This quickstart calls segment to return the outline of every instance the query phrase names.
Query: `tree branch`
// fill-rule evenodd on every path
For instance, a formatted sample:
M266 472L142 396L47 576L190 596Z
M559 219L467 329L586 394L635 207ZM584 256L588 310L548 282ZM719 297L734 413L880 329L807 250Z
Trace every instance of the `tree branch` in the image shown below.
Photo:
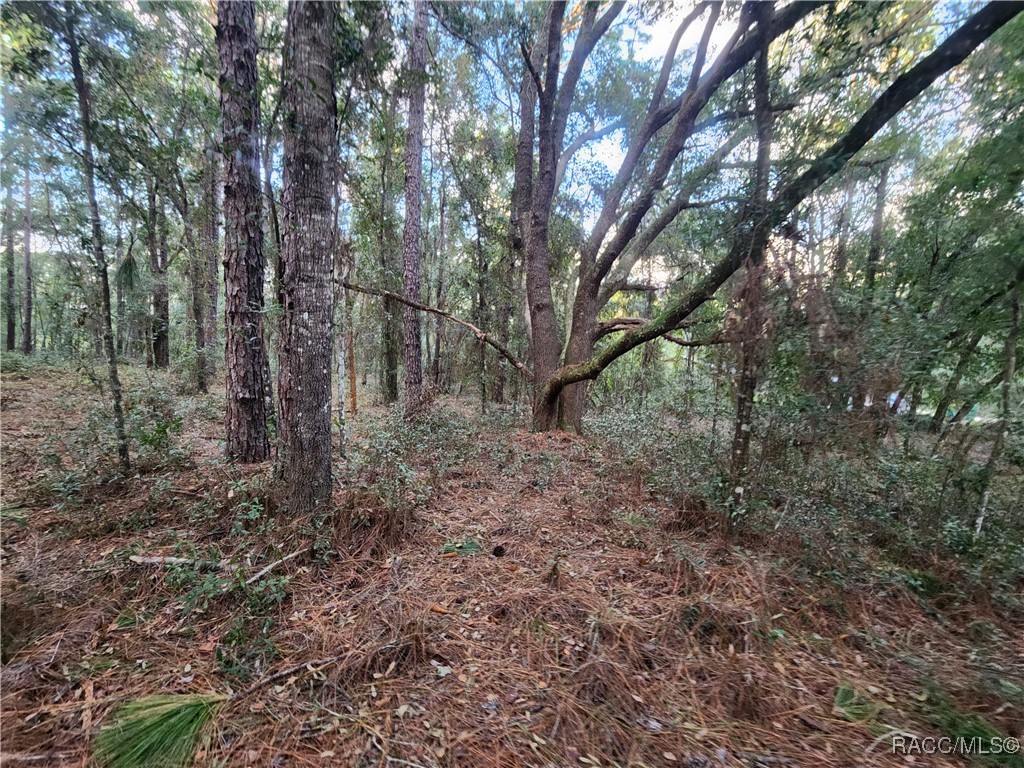
M720 262L686 295L675 300L653 321L629 331L585 363L563 366L544 384L543 399L551 403L568 384L595 378L612 362L630 350L669 331L715 295L720 286L739 269L748 254L751 237L759 229L769 230L784 221L798 204L828 179L843 169L849 160L895 115L941 76L961 63L982 43L1024 9L1024 2L991 2L972 16L927 56L893 82L875 101L853 127L796 180L785 188L751 226L751 234L737 239L727 256Z
M449 320L470 330L479 341L492 347L507 360L529 381L533 380L532 374L525 364L519 360L500 342L476 326L443 310L407 299L403 295L386 290L362 286L346 281L342 281L343 286L347 289L366 294L391 299L420 311L431 313Z

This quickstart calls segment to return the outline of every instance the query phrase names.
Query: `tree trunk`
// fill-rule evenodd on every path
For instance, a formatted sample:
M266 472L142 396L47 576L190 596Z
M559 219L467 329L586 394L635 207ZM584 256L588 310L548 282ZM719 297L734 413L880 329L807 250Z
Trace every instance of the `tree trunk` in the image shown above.
M1000 419L998 423L998 430L989 457L982 474L981 499L976 520L976 535L980 533L988 509L991 481L1001 457L1011 422L1011 389L1014 383L1016 367L1017 339L1020 333L1021 319L1021 288L1019 283L1014 289L1011 299L1011 322L1004 348L1004 368L1001 385L1001 396Z
M382 337L379 381L384 405L394 403L399 400L399 367L402 353L399 309L398 303L390 298L385 298L383 304ZM380 202L376 235L379 260L385 286L392 287L395 270L387 218L390 192L389 179L390 151L385 140L385 148L382 154L380 172ZM388 135L392 128L397 108L397 90L392 96L385 114L384 136Z
M476 216L475 222L476 268L476 305L474 311L475 323L480 328L486 328L488 324L486 296L487 292L487 263L483 246L482 235L482 221L480 216ZM478 381L481 413L486 413L487 393L487 373L485 347L484 343L478 340L476 344Z
M750 235L745 284L741 289L738 307L742 337L740 345L740 378L737 386L735 422L730 461L730 472L732 487L731 500L735 509L745 502L745 487L749 458L749 449L752 432L752 419L760 359L762 354L767 325L762 296L763 264L769 233L766 229L755 225ZM743 217L751 221L762 219L767 208L770 168L770 159L773 134L768 66L769 41L765 40L755 62L754 91L757 144L753 194ZM757 9L764 20L769 6L764 4Z
M564 125L558 126L556 118L556 96L561 55L562 20L566 3L556 1L549 6L545 47L545 86L538 99L539 109L537 124L537 173L532 195L529 216L529 232L526 244L526 284L532 340L532 363L535 386L532 428L536 431L552 430L557 424L557 398L546 398L542 384L552 378L558 367L562 345L558 330L551 289L549 225L555 191L555 176L564 133Z
M748 268L746 283L742 289L737 311L741 317L741 331L743 338L739 346L739 366L740 374L736 389L736 415L730 455L730 474L732 485L731 497L734 505L741 505L746 498L744 485L749 462L749 451L752 432L752 415L757 384L761 341L759 337L763 329L762 304L762 278L761 269L752 263Z
M946 412L953 401L963 376L983 336L983 332L976 332L969 340L962 352L951 376L945 388L930 422L930 432L936 434L940 432L946 417Z
M15 275L14 270L15 257L14 236L13 173L8 168L7 175L5 211L5 254L4 258L6 275L5 292L6 338L6 351L13 351L16 347Z
M875 203L866 272L866 288L865 301L868 306L872 304L877 273L881 260L883 240L884 217L886 201L888 178L890 167L888 162L881 166L878 183L876 187Z
M103 247L102 230L95 184L95 163L93 150L90 93L82 66L75 31L72 3L65 3L64 36L69 50L78 105L83 148L82 161L91 218L92 254L101 294L103 343L108 365L108 381L111 397L120 466L123 471L130 470L130 464L121 390L111 317L111 299L108 269Z
M288 5L284 73L284 162L283 221L284 303L281 325L279 391L283 458L281 468L286 506L292 514L306 514L329 501L331 493L331 406L333 299L332 280L333 256L332 206L337 148L335 144L336 115L331 44L337 7L333 2L301 2Z
M219 310L218 303L219 287L220 219L221 209L218 153L211 149L207 170L204 212L203 242L206 259L206 287L207 291L205 329L206 367L206 378L211 381L216 375L217 361L215 351L218 346L218 332Z
M504 346L508 346L511 334L511 320L515 303L514 281L515 277L515 260L514 251L510 250L502 261L498 283L500 294L497 298L497 307L495 320L496 330L499 342ZM492 402L499 404L505 403L507 398L508 361L499 355L496 362L495 382L492 392Z
M151 338L153 366L166 369L169 365L169 302L167 280L168 252L166 218L164 213L162 201L158 201L159 191L157 182L148 185L147 194L148 198L147 241L149 253L150 271L154 281L152 297Z
M126 304L125 289L120 274L115 281L116 303L116 328L115 347L119 355L123 356L125 352L126 326ZM119 218L116 232L115 247L115 259L119 270L124 261L123 248L123 235L120 217L120 204L117 209Z
M31 177L29 168L26 160L24 184L23 233L23 269L24 275L22 321L22 352L27 355L32 353L33 349L32 314L33 308L33 286L31 241L32 233L32 216Z
M271 456L267 425L269 404L266 394L270 377L263 330L264 290L264 262L258 142L259 126L257 43L255 35L255 10L253 0L219 0L218 7L217 43L220 66L219 79L224 161L225 268L225 312L226 450L229 458L244 463L264 461Z
M447 260L447 177L443 169L438 212L439 217L437 246L438 266L435 307L444 311L446 301L445 296L445 268ZM431 379L436 392L445 392L445 386L441 361L442 339L444 331L443 319L439 316L435 316Z
M845 284L846 274L848 267L848 252L855 190L856 184L852 173L848 169L844 175L843 183L844 201L840 211L838 226L838 241L835 249L833 261L833 287Z
M357 383L356 339L354 329L354 292L344 288L343 298L344 302L344 328L345 342L344 349L349 402L348 413L354 418L358 412ZM354 251L350 244L346 244L344 269L345 280L352 280L355 276L355 262Z
M206 251L191 233L191 223L185 219L186 240L190 245L189 269L191 288L191 308L193 319L193 335L196 354L195 374L197 391L205 393L207 389L207 377L205 315L205 308L207 293Z
M422 165L426 72L427 0L417 0L414 4L414 17L408 75L410 82L408 126L405 153L405 224L403 238L403 295L408 301L421 302L420 290L422 179ZM420 318L418 310L406 305L403 309L403 323L405 394L405 414L407 418L415 414L419 408L422 396L422 372Z

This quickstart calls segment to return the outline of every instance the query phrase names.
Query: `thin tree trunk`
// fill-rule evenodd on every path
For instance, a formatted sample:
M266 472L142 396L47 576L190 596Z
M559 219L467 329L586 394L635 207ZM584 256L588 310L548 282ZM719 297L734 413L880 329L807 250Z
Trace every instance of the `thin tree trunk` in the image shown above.
M115 346L119 355L125 355L126 323L126 305L125 288L120 274L115 281L116 303L116 329ZM116 232L115 247L115 258L119 270L124 261L123 250L123 235L120 217L120 204L118 210L119 221Z
M226 405L225 424L228 458L244 463L265 461L270 455L267 421L270 404L266 395L270 376L263 329L264 291L264 262L258 142L259 120L257 48L255 33L255 8L253 0L219 0L218 9L217 41L220 66L219 79L224 161L225 269L225 363Z
M476 216L476 235L476 279L477 299L474 313L476 325L483 329L487 327L488 323L486 298L487 288L487 263L483 246L481 230L482 226L481 216ZM477 368L479 387L481 413L486 413L487 393L487 375L485 347L483 341L477 341Z
M383 303L384 316L382 323L382 350L383 354L381 375L382 399L385 404L396 403L399 398L398 371L402 352L399 325L398 304L393 300L387 297ZM389 192L389 181L388 177L390 152L386 145L381 160L381 177L379 217L377 233L377 243L384 282L390 287L393 281L394 267L387 219ZM392 97L389 108L385 116L385 136L391 130L397 107L397 91Z
M5 292L6 338L6 351L13 351L16 347L15 275L14 270L15 256L14 235L13 174L8 169L7 177L5 211L5 254L4 258L6 275Z
M110 390L120 466L124 472L130 470L130 462L122 401L122 397L111 317L111 299L107 264L103 246L103 234L96 192L90 97L89 88L82 66L74 25L73 4L65 2L64 36L69 50L78 104L83 147L82 162L90 211L93 261L100 287L103 330L103 341L108 367L108 382Z
M442 179L439 206L439 224L437 249L438 259L438 270L436 288L436 299L435 306L443 311L445 302L444 298L446 254L446 225L447 181L443 172ZM441 358L441 345L443 329L443 319L439 316L435 316L431 377L435 391L443 392Z
M189 266L191 289L191 307L193 318L193 335L196 354L195 374L197 391L207 392L207 378L205 314L207 291L206 251L191 233L191 223L186 220L184 225L186 233L186 240L191 246Z
M153 281L151 305L152 309L149 321L149 346L151 350L151 361L147 358L147 363L158 368L166 368L169 364L169 305L167 285L167 269L168 255L166 226L162 204L158 204L159 190L157 182L152 182L147 185L147 241L150 271Z
M752 432L752 416L766 324L765 311L762 298L763 262L769 234L764 228L755 226L749 237L746 283L741 290L739 308L743 338L740 344L740 375L736 397L736 415L730 461L730 473L732 485L731 501L736 508L746 501L745 487L749 460L749 449ZM771 149L773 130L770 102L770 85L768 71L768 54L769 42L765 40L755 62L754 87L757 148L753 195L747 213L752 221L759 219L767 208ZM766 18L767 4L759 7L762 21ZM730 517L726 520L731 525L734 519Z
M26 161L24 184L23 233L23 270L24 276L22 322L22 352L27 355L32 353L33 349L32 314L33 310L33 285L31 241L32 235L32 213L31 180L30 170Z
M354 329L354 304L355 298L352 291L344 288L344 316L346 376L347 380L349 401L348 412L353 418L358 414L357 383L356 339ZM346 280L352 280L355 275L355 268L354 251L350 244L346 248L344 270Z
M268 135L264 150L263 163L263 172L264 192L267 202L268 216L268 223L272 237L274 270L273 275L273 291L274 299L278 306L283 305L283 268L280 223L277 210L277 205L272 183L272 161L271 140ZM273 130L272 126L267 130Z
M427 0L417 0L414 4L414 21L408 75L410 79L409 112L405 156L405 224L403 238L403 295L410 301L420 302L422 177L422 165L426 72ZM405 416L412 417L419 409L422 397L421 337L419 312L407 305L403 308L403 323L405 394Z
M207 291L205 329L206 367L206 378L211 381L216 375L217 360L215 352L218 346L219 295L220 213L221 205L218 153L211 151L208 163L206 198L204 208L205 214L203 240L206 258L206 287Z
M331 368L333 319L332 260L332 205L337 148L335 143L336 113L331 45L337 6L332 2L301 2L288 5L284 73L284 164L283 223L284 301L281 325L279 391L283 458L281 468L286 506L292 514L306 514L329 501L331 493Z
M946 413L956 394L963 376L983 336L983 332L976 332L970 339L961 354L950 378L945 388L931 420L930 431L936 434L940 432L946 417Z
M844 200L840 212L838 227L839 233L833 261L833 286L844 284L848 267L848 251L850 235L855 185L854 177L851 171L847 169L843 181Z
M976 520L975 534L980 534L988 509L990 498L990 485L1003 451L1011 420L1011 389L1013 385L1016 366L1016 347L1021 324L1021 288L1019 283L1014 289L1011 299L1011 323L1005 344L1005 355L1004 370L1001 385L1001 397L1000 418L996 435L990 454L982 475L981 499Z
M877 274L881 261L883 238L884 217L886 202L888 178L890 167L888 162L881 166L879 179L877 184L866 274L866 285L865 302L869 307L872 302Z

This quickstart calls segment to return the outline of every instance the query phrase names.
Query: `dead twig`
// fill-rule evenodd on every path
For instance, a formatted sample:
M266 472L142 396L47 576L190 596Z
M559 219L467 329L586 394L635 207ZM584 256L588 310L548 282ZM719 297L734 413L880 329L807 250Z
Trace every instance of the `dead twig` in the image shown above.
M305 547L294 552L271 563L250 578L245 582L245 586L250 586L279 565L293 559L308 550Z

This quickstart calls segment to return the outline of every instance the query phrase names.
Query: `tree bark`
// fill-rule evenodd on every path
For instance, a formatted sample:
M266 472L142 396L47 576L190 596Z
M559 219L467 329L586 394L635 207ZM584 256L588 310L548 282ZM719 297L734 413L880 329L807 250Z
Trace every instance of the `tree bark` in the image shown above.
M207 166L205 198L204 204L203 243L206 259L206 316L205 323L206 377L211 381L216 375L217 362L215 352L218 345L219 297L219 271L221 196L219 156L217 152L211 148Z
M152 331L153 363L156 368L169 368L169 299L167 277L169 257L167 220L163 201L159 194L158 184L154 183L149 190L149 231L150 267L154 282L152 302L153 308L153 327Z
M529 220L529 235L526 245L526 282L532 341L531 350L534 375L539 383L549 380L557 369L562 345L556 319L551 286L549 226L555 191L555 177L564 134L564 123L559 124L556 108L559 102L559 74L562 51L562 23L566 7L566 2L556 0L549 5L544 46L544 87L538 85L537 154L537 173L532 192ZM539 388L535 393L532 427L537 431L550 430L556 426L557 402L540 399L541 392ZM576 87L567 74L560 87L563 95Z
M344 304L344 331L345 341L344 348L347 384L348 390L348 413L354 418L358 413L357 381L356 338L354 330L354 294L348 288L344 288L343 298ZM355 274L355 255L350 243L346 243L344 253L343 276L343 283L351 280Z
M259 120L257 46L255 34L255 9L253 0L219 0L218 5L217 43L220 66L219 79L224 161L225 268L225 367L226 405L225 424L228 458L244 463L264 461L271 456L267 425L269 405L266 395L270 377L263 328L264 294L264 265L259 154Z
M126 351L125 341L127 320L126 315L127 306L124 282L119 274L115 282L116 304L116 325L115 348L120 356L125 355ZM121 206L118 204L118 222L115 239L115 261L120 269L124 262L123 245L123 235L121 223Z
M403 236L403 295L410 301L421 301L420 291L422 179L422 165L426 72L427 0L417 0L414 4L414 17L408 74L410 79L408 124L405 154L405 224ZM405 416L412 417L419 409L422 397L422 372L420 323L418 311L407 305L403 308L403 323L405 395Z
M734 509L745 502L745 484L749 461L753 408L767 324L762 296L763 264L768 241L768 231L754 227L750 237L746 281L740 292L739 308L741 333L739 368L740 372L736 397L736 416L731 452L730 473L733 487L731 497ZM771 148L773 132L768 65L769 41L765 39L755 63L754 90L757 144L753 193L743 219L755 219L764 216L768 201ZM764 20L771 7L763 3L755 10Z
M27 355L33 352L33 333L32 326L33 292L32 255L31 243L32 222L31 173L26 159L24 182L23 235L23 296L22 319L22 352Z
M331 407L333 299L332 281L334 232L331 225L337 150L335 142L336 119L332 51L332 40L337 6L332 2L294 2L288 5L284 73L284 212L282 249L284 269L279 385L281 437L283 454L281 467L285 504L292 514L307 514L327 503L331 494Z
M382 321L382 352L380 381L382 392L382 399L385 404L397 403L399 396L399 368L402 352L399 325L399 305L391 298L386 298L383 305L384 315ZM377 241L380 264L385 285L392 286L395 269L393 263L391 235L387 220L389 209L390 186L389 182L390 148L386 139L381 159L380 178L380 199ZM393 128L397 106L397 90L392 96L384 116L384 132L385 138Z
M183 218L187 241L190 245L189 269L191 288L191 308L193 319L193 336L196 354L195 374L197 391L205 393L207 389L207 375L206 332L205 328L207 288L207 255L202 243L197 242L192 232L192 223L186 219L187 213Z
M11 180L13 174L9 174L6 186L5 219L5 294L6 336L6 351L13 351L16 347L15 275L14 270L15 257L14 236L14 218L13 195Z
M14 112L11 102L11 87L8 79L4 87L4 154L7 160L2 169L5 189L5 212L4 216L5 248L4 262L5 270L5 287L4 304L6 320L6 351L14 351L16 347L15 265L14 230L15 226L14 209L14 182L12 145Z
M71 2L66 2L64 8L64 38L69 50L78 105L83 147L82 162L91 219L92 251L94 266L99 283L101 298L103 344L108 364L108 382L111 396L119 461L122 471L130 470L130 462L121 390L111 317L111 299L108 270L103 244L103 234L96 193L90 93L82 65L74 24L74 11Z

